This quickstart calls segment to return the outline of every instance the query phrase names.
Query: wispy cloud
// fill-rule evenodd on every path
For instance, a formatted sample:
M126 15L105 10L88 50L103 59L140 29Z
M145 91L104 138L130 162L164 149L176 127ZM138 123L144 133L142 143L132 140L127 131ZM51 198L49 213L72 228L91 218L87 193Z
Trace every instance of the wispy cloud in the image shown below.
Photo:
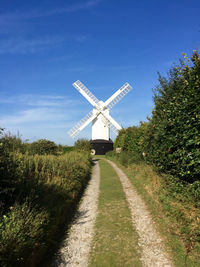
M20 31L23 32L20 36L24 36L29 34L29 23L35 22L36 19L48 17L81 11L88 10L98 5L98 4L104 0L93 0L89 1L81 1L72 5L67 5L60 7L51 9L46 5L45 9L41 7L29 10L24 11L19 9L11 12L6 13L0 12L0 33L3 37L0 43L0 54L7 53L19 53L23 54L28 53L33 53L39 50L39 51L44 50L51 47L56 47L61 44L64 40L60 37L57 36L53 37L46 37L38 39L36 38L22 38L16 37L16 32ZM65 41L68 41L84 42L87 38L87 36L83 34L72 34L65 37ZM9 38L10 34L11 35L13 36ZM6 35L7 37L5 40Z
M0 46L0 54L10 53L11 54L22 54L33 53L51 48L54 48L60 46L65 40L65 38L58 36L50 37L45 37L39 38L33 39L35 38L30 39L18 38L10 38L2 40L1 39Z
M36 11L35 16L50 16L59 14L68 13L77 12L77 11L90 9L98 5L103 0L90 0L92 1L88 1L79 3L66 7L59 8L40 13L41 12L37 12ZM32 14L34 15L33 12Z
M48 107L64 107L66 106L71 107L75 105L79 104L79 101L70 99L65 96L46 95L34 94L23 94L21 95L13 96L1 95L0 98L0 103L3 104L19 104L24 106L41 107L39 108Z
M78 66L67 68L66 67L65 71L72 72L84 72L101 71L109 71L126 70L130 70L136 68L136 66L132 65L131 67L130 65L124 66L98 66L92 65L90 66L87 65L83 66Z
M77 11L90 9L96 6L101 2L104 0L91 0L89 1L84 1L68 6L52 9L44 9L46 10L36 9L24 12L17 10L18 11L2 14L0 16L0 24L10 23L15 21L18 20L24 20L36 18L40 17L44 17L62 14L66 13L70 13L77 12Z
M15 37L2 39L0 42L0 54L26 54L35 53L46 50L50 49L54 49L64 45L68 42L74 41L77 42L83 42L87 40L87 35L79 34L73 34L69 35L69 34L65 36L48 36L33 38L27 38L29 37L21 38Z
M12 97L0 97L0 104L7 104L7 108L9 105L18 104L15 109L15 113L8 114L4 112L2 112L0 121L0 125L7 128L12 128L16 126L20 128L26 125L37 125L42 122L50 125L54 124L55 125L59 124L64 125L67 121L71 121L72 115L76 115L73 109L74 106L77 107L80 101L73 100L62 96L58 96L50 95L51 96L43 95L20 95Z
M35 108L33 109L29 109L21 111L20 111L15 115L6 115L1 119L0 120L1 125L11 126L16 125L20 125L20 124L36 122L45 121L51 121L61 119L63 119L63 114L59 113L54 109L46 108Z
M82 101L78 100L74 100L68 97L60 95L31 94L26 94L13 96L9 96L5 93L0 96L1 115L0 120L0 126L4 128L14 134L18 132L23 135L23 139L28 139L32 141L42 138L45 138L56 141L58 143L65 143L72 144L73 140L68 136L67 132L74 124L73 120L78 121L80 118L81 114L86 113L84 105L82 107ZM15 107L13 111L10 109L11 105Z

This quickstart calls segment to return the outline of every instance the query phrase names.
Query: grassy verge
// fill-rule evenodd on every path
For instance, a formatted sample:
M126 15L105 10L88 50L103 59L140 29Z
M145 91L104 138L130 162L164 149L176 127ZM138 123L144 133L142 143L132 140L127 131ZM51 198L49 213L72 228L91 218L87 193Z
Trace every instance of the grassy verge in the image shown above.
M175 181L174 177L165 179L165 176L161 176L156 173L151 166L148 165L143 162L139 163L133 163L126 167L122 166L115 158L111 157L110 159L116 162L122 168L129 178L134 187L135 187L147 204L151 213L159 228L160 232L168 245L171 249L171 255L173 258L174 262L177 267L182 266L191 266L195 267L200 266L200 246L199 242L200 231L199 233L200 225L200 217L199 202L194 200L193 194L190 194L188 187L187 188Z
M95 234L91 255L90 266L94 267L95 266L142 266L139 259L138 237L132 226L131 217L125 197L119 179L111 166L103 160L100 160L101 177L99 203Z

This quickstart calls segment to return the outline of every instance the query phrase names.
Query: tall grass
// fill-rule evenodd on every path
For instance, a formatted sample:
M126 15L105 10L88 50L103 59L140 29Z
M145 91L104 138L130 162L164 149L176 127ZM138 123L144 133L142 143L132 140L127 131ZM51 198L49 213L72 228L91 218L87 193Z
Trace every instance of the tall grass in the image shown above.
M3 205L1 210L2 216L0 220L0 266L4 267L15 266L39 266L41 261L48 249L56 243L56 237L59 232L60 227L69 219L77 201L81 193L89 178L90 173L91 161L90 154L78 152L70 152L62 156L44 155L45 156L37 155L30 156L26 154L14 153L11 158L15 167L11 172L14 172L12 182L12 194L6 195L6 199L9 199L9 205Z

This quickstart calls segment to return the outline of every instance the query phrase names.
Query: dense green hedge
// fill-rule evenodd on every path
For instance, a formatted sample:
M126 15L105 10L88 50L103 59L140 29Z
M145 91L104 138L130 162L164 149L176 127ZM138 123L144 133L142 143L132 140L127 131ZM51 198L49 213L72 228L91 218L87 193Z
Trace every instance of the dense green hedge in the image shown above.
M154 107L146 136L144 148L147 151L149 160L153 162L160 170L171 174L177 176L183 180L190 182L193 182L200 179L200 58L196 50L190 60L186 59L180 66L175 67L170 70L168 78L159 77L160 84L156 89L154 97L155 109Z
M138 154L138 156L141 156L143 148L144 138L148 125L148 123L146 122L141 122L139 126L128 127L128 128L120 130L118 135L114 143L114 148L121 147L123 151L133 152Z
M147 130L148 124L147 122L142 122L141 121L140 126L127 127L129 128L120 130L118 135L114 143L114 148L115 150L120 147L122 151L121 152L120 154L117 154L118 159L120 160L123 165L128 165L132 163L133 162L139 161L143 159L142 153L143 153L144 142L145 136Z
M180 62L180 65L172 68L169 72L168 78L164 78L159 75L159 85L155 88L154 101L155 107L150 118L148 123L142 123L137 127L131 127L121 130L115 142L115 147L121 147L123 151L129 153L122 153L122 158L129 158L140 159L143 152L147 155L145 159L155 165L160 171L171 174L183 180L191 183L200 179L200 57L197 51L194 51L191 59L187 59L185 55L185 60Z

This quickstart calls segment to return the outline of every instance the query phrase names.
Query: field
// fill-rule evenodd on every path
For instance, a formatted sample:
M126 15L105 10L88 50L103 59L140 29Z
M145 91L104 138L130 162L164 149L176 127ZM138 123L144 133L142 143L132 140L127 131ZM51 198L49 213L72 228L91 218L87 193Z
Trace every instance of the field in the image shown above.
M1 179L0 190L1 217L0 222L0 264L2 267L21 266L39 266L52 249L56 246L62 231L71 218L77 203L90 176L91 160L89 153L76 151L61 155L30 155L17 152L9 152L6 147L6 142L1 142L0 175Z

